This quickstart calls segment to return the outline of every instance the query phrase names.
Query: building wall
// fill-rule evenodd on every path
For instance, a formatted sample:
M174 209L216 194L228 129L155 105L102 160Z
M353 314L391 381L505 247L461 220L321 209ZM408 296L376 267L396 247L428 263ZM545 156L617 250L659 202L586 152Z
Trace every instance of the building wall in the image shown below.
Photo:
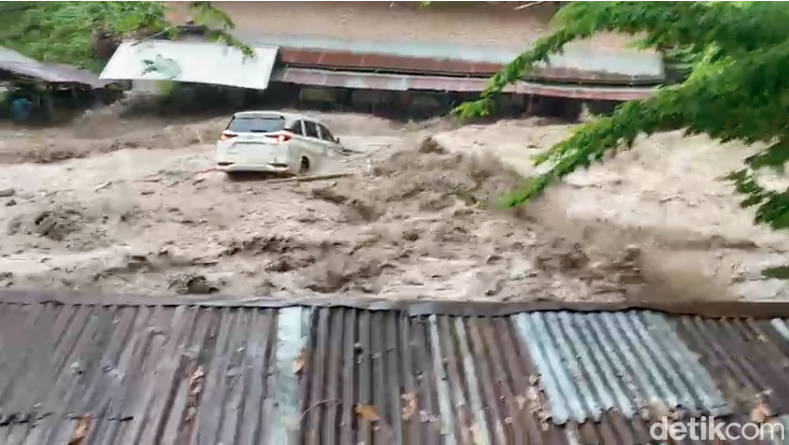
M437 2L425 8L419 6L419 2L243 2L222 1L214 2L234 20L241 35L253 36L257 34L310 36L385 42L420 42L479 45L506 48L521 49L549 31L549 22L555 10L553 5L546 3L515 11L512 2L494 5L477 2L443 4ZM630 38L614 35L604 35L582 45L593 45L597 50L623 51ZM182 24L190 19L184 2L168 2L172 8L169 19L173 23Z

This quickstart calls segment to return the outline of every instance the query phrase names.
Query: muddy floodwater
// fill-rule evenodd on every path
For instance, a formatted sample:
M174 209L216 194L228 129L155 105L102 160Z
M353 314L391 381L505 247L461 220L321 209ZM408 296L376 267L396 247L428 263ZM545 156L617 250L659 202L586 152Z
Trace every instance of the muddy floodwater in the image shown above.
M253 295L293 296L332 295L355 297L512 301L547 299L582 300L663 299L786 299L784 282L761 278L760 269L789 259L789 236L752 225L752 212L741 209L720 176L737 167L751 151L743 147L719 147L702 137L684 139L678 134L663 134L640 142L634 150L603 165L575 174L537 203L516 211L499 209L497 198L535 170L529 158L567 135L572 128L529 120L456 128L441 122L420 126L401 126L367 116L313 113L328 124L352 152L334 160L329 173L346 172L352 176L316 181L229 180L212 170L214 140L226 123L224 118L202 121L123 120L109 115L85 119L68 128L40 130L0 129L0 219L4 236L0 237L0 286L29 286L143 294L210 293L241 297ZM767 177L778 187L783 178Z

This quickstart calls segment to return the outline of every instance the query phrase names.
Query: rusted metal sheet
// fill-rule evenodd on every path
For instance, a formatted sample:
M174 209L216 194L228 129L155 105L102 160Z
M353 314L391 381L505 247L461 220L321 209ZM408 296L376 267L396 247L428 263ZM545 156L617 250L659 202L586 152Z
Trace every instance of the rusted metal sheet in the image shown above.
M439 381L433 369L435 355L431 344L429 326L424 320L413 319L398 312L375 312L352 309L319 309L313 321L313 333L308 364L302 379L303 409L305 416L301 443L331 444L384 443L411 443L440 444L444 427L441 416Z
M0 426L0 443L30 444L67 443L82 433L89 444L222 443L226 444L279 443L293 431L298 432L300 416L293 363L306 339L306 330L302 328L306 309L220 309L183 306L172 308L146 306L112 307L43 304L39 305L0 305Z
M79 292L71 290L48 290L39 288L11 287L0 289L0 304L40 304L45 303L108 306L157 306L170 307L198 305L202 307L276 309L298 306L317 307L344 307L378 311L401 311L411 316L432 315L475 316L506 316L529 312L544 312L567 311L583 313L606 312L617 312L639 310L660 312L669 316L696 316L708 318L749 318L759 320L789 319L789 302L697 301L676 302L672 301L606 302L553 300L547 301L506 302L460 301L412 299L395 300L383 298L355 299L332 297L311 296L285 299L266 296L188 295L148 297L139 295Z
M737 421L750 420L754 394L761 394L775 416L786 414L788 397L784 376L789 354L789 328L783 320L717 319L667 316L642 311L574 314L563 311L496 316L414 315L407 310L376 310L346 306L272 306L272 301L259 300L262 307L216 307L193 302L180 305L155 305L155 300L119 300L109 304L3 303L0 298L0 444L29 445L67 443L81 434L89 444L281 444L285 443L328 444L388 443L395 444L618 444L653 443L649 427L661 414L652 410L622 409L630 400L637 409L644 398L665 409L695 403L696 414L721 408L708 381L714 381ZM740 402L721 385L729 381L750 390ZM553 392L569 385L573 391L558 399ZM561 411L582 413L556 423ZM704 367L699 367L690 351L695 351ZM629 397L628 390L644 394Z
M379 41L359 39L348 40L316 35L282 35L257 33L242 36L252 44L271 45L298 51L305 50L314 52L349 53L360 55L368 55L372 54L411 59L457 61L476 64L502 66L509 63L521 54L529 45L517 47L503 47L465 43L398 41ZM582 45L578 47L570 45L560 54L555 54L550 57L550 66L555 69L568 69L572 72L593 73L610 73L631 83L655 84L665 81L665 69L660 55L652 51L621 51Z
M737 411L749 413L763 401L774 413L789 414L789 341L785 336L787 329L786 320L758 321L746 318L733 318L715 319L696 317L678 317L673 320L680 335L689 348L699 355L701 361L712 376L729 404Z
M650 427L658 416L627 416L615 409L604 410L596 421L579 422L571 420L560 426L551 421L551 402L546 393L543 377L527 345L532 339L523 337L517 328L516 317L475 317L429 316L411 317L394 311L374 312L349 308L323 308L316 311L312 324L312 335L302 383L304 423L298 443L313 444L376 443L409 444L616 444L657 443L650 435ZM746 423L748 416L737 416L732 418ZM721 443L711 440L693 443Z
M358 53L347 51L336 51L289 47L280 49L279 60L287 66L312 68L375 71L387 71L395 73L453 75L488 77L503 68L503 64L478 61L474 62L463 60L428 58L408 57L393 55L366 53ZM532 80L546 80L568 82L603 83L623 83L644 82L659 83L664 80L662 76L658 77L625 74L604 70L586 70L568 65L554 65L535 67L531 75Z
M332 71L301 68L282 68L275 71L272 77L273 81L303 85L391 91L406 91L410 90L425 91L482 92L486 87L487 79L467 77L450 77L397 74L366 73L343 71ZM572 85L546 85L530 82L519 82L506 88L503 91L519 94L574 98L578 99L622 101L647 99L657 90L646 87L587 87Z

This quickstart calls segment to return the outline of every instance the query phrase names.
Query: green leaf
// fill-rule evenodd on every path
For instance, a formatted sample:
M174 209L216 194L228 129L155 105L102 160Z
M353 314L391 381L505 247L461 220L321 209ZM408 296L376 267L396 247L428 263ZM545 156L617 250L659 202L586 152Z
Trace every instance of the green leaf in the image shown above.
M130 1L108 2L88 2L67 1L63 2L23 2L25 7L1 13L0 44L16 50L32 58L45 62L65 63L97 70L101 69L103 61L97 59L96 48L98 37L104 35L117 39L142 39L154 37L177 37L178 29L165 21L167 7L164 2L134 2ZM195 15L195 23L212 29L209 38L241 50L247 58L255 55L252 48L228 33L236 27L229 16L209 2L191 2L187 5Z
M567 139L557 144L536 159L537 163L551 166L544 174L526 181L519 190L503 200L510 206L519 205L540 195L546 188L575 171L607 158L606 154L632 148L638 135L673 130L684 130L686 135L705 134L722 142L739 141L747 144L760 143L770 144L768 148L747 159L744 168L731 174L727 178L743 197L742 206L756 208L755 221L777 230L789 229L789 191L767 190L758 184L754 171L765 166L781 170L789 157L789 64L789 4L782 2L570 2L555 18L558 28L552 33L537 40L534 45L491 78L480 99L457 107L455 112L464 117L481 116L489 112L495 96L508 85L525 78L536 64L546 62L572 41L611 31L638 36L640 46L653 48L665 55L669 63L677 64L687 71L681 83L662 88L648 100L627 102L618 107L613 114L579 126Z
M769 278L785 280L789 279L789 265L768 268L762 271L762 277Z

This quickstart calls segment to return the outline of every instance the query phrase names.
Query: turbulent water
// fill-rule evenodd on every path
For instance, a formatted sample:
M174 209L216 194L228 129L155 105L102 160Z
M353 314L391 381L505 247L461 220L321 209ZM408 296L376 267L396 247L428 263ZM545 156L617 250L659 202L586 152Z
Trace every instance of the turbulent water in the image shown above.
M786 235L756 228L718 177L736 166L749 151L739 147L720 148L703 138L684 139L673 133L642 141L632 153L574 176L535 205L518 212L496 210L496 198L534 170L528 158L568 134L569 128L526 120L451 129L439 122L417 128L396 128L388 122L357 115L319 114L353 153L336 161L331 170L353 172L354 176L313 182L251 181L231 182L211 170L214 140L226 120L192 121L122 120L112 116L93 116L70 128L35 131L0 129L0 215L7 235L0 239L0 285L128 292L156 295L179 293L219 293L231 296L266 295L290 296L341 295L357 297L498 300L564 299L568 300L782 298L783 283L761 278L758 270L783 258L789 245ZM424 143L431 134L435 143Z

